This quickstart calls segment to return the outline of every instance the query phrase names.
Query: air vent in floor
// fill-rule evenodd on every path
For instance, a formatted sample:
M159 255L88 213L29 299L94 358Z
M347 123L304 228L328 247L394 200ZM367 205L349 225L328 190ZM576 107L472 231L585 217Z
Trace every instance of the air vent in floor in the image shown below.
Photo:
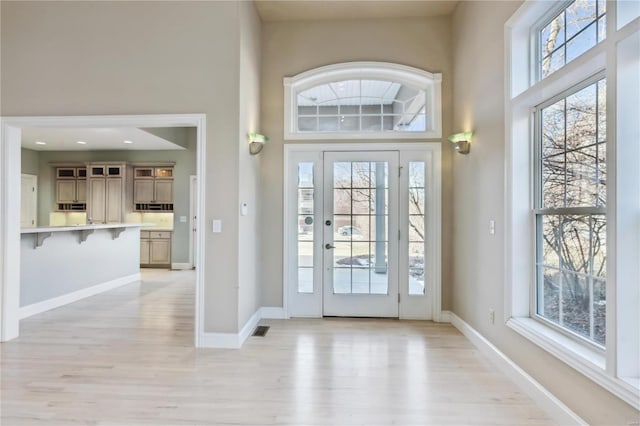
M252 335L255 336L264 337L268 331L270 327L268 326L257 326Z

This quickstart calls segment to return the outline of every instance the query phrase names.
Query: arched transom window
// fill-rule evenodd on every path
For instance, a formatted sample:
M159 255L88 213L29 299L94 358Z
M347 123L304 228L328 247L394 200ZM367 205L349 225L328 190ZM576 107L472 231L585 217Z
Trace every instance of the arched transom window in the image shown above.
M434 74L414 68L395 64L374 62L353 62L322 67L284 79L285 93L285 139L354 139L367 138L386 139L409 138L441 138L441 74Z

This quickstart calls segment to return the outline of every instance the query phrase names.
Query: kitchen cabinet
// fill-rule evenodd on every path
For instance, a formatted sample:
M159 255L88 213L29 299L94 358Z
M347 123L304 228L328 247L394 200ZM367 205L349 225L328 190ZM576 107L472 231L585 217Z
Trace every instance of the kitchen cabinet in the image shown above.
M173 211L173 166L134 166L134 192L133 196L134 202L134 210L139 211Z
M140 242L140 262L141 266L170 266L171 262L171 231L141 231Z
M109 164L89 164L87 168L89 172L89 188L88 192L89 196L87 208L87 214L93 223L119 223L124 221L126 192L125 188L126 170L126 164L122 163L116 164L107 163Z
M56 167L56 209L59 211L82 211L86 210L87 191L86 167Z
M148 180L136 179L134 182L134 203L164 203L173 204L173 180Z

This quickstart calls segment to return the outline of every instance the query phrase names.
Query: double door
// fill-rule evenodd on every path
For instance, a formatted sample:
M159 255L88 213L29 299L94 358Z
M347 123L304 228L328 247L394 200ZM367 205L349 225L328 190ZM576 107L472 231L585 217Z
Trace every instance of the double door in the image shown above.
M122 178L89 178L89 191L90 197L88 209L88 215L91 219L93 223L99 224L104 223L121 223L123 220L122 214L123 208L123 183Z

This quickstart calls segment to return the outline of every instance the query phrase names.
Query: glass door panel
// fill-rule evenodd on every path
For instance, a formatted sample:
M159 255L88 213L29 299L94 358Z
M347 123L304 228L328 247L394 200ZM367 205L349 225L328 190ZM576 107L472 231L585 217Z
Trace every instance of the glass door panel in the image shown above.
M362 152L354 153L342 152L338 153L325 153L325 224L324 228L325 270L324 278L325 282L324 315L398 317L397 291L398 287L396 271L397 259L397 240L389 237L397 233L397 184L398 152Z

